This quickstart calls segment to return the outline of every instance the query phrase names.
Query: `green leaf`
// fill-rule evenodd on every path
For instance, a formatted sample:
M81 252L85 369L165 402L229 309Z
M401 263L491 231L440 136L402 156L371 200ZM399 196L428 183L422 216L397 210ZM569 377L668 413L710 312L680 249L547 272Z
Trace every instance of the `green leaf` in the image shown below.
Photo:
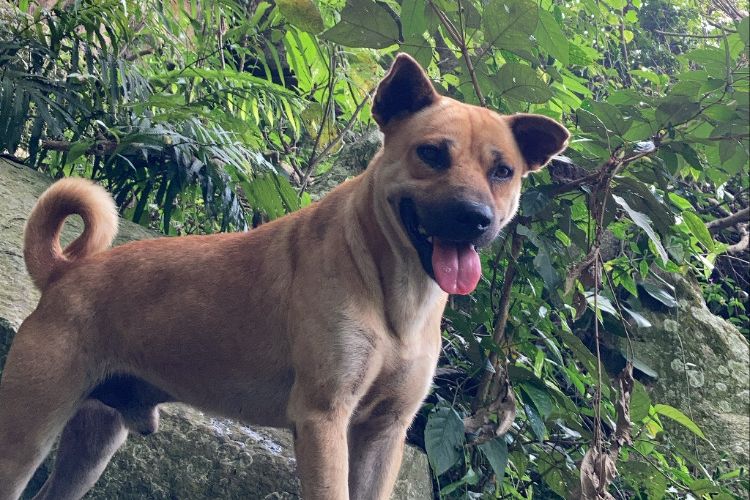
M736 148L734 156L730 157L726 162L722 162L721 166L724 171L732 175L736 175L747 167L749 158L748 151L744 145Z
M592 53L579 45L569 41L569 61L570 65L579 66L588 66L594 63L598 56L595 58Z
M665 495L667 487L667 480L662 473L649 463L637 461L629 461L618 464L617 468L624 480L636 490L643 489L647 494L644 498L651 500L661 500Z
M479 480L479 476L473 468L469 466L467 471L462 478L446 486L440 490L441 496L446 496L455 491L459 488L466 485L476 485Z
M521 383L520 388L530 399L534 406L537 410L542 419L547 419L552 412L553 408L553 401L545 387L542 384L528 383Z
M693 207L689 200L675 193L669 193L668 196L670 200L678 209L683 210L688 210L693 208Z
M496 476L496 480L497 484L501 484L504 478L504 474L508 459L508 452L507 443L504 438L498 437L483 443L478 446L480 450L488 460Z
M634 321L637 327L642 328L648 328L652 327L652 323L646 318L641 314L624 306L622 307Z
M482 22L486 41L498 48L512 51L521 49L527 50L530 45L530 35L535 31L538 21L538 7L535 1L529 0L491 0L484 8Z
M626 352L622 354L631 361L635 369L641 372L653 380L657 380L659 377L658 373L651 367L639 358L637 357L629 357Z
M86 153L93 144L93 141L88 140L84 140L72 144L68 153L66 160L67 163L71 163L81 156Z
M572 75L564 74L562 76L562 82L566 89L581 95L586 96L591 96L591 91L584 85L585 81L584 80Z
M691 232L706 249L714 252L715 244L714 240L705 224L694 212L685 210L681 214L686 225L687 225Z
M563 66L567 66L569 59L569 43L559 24L551 13L545 10L539 10L539 21L534 35L542 49L559 61Z
M433 55L433 48L430 43L423 35L407 35L404 41L401 45L401 49L415 58L420 65L426 68L429 64Z
M737 31L742 39L746 47L750 44L750 17L746 16L737 23Z
M726 72L726 59L724 50L716 47L705 48L701 47L690 51L681 56L682 59L687 59L704 67L710 74L721 75Z
M247 72L241 71L235 71L229 68L217 70L193 67L188 67L181 69L177 69L161 74L155 75L153 79L162 81L173 82L177 82L182 79L189 77L215 81L223 85L229 82L248 83L263 88L274 94L292 97L296 97L295 93L281 85L276 84L264 78L257 77Z
M705 440L707 439L699 427L687 416L679 410L671 406L664 404L658 404L653 407L656 412L675 421L692 432L699 437Z
M439 407L429 415L424 433L425 441L425 446L430 463L438 476L444 473L457 463L463 455L462 448L465 442L463 421L453 408Z
M528 421L532 431L539 441L543 441L547 435L547 431L546 427L543 422L536 410L530 405L524 403L523 407L525 412L527 416Z
M639 69L637 70L631 70L629 72L632 76L636 76L644 79L651 82L653 84L658 87L661 85L661 80L659 77L659 75L652 71L647 69Z
M533 261L535 268L539 273L545 283L545 287L549 290L554 290L559 287L561 280L559 274L552 264L550 255L546 250L540 249L535 257Z
M673 308L678 306L678 303L672 294L665 290L651 283L645 282L640 284L648 294L655 299L668 307Z
M252 208L264 212L271 219L278 218L300 207L297 201L296 192L285 178L273 173L266 173L268 174L257 175L250 181L245 180L240 183L249 202Z
M349 0L341 13L341 21L321 35L323 38L348 47L374 48L378 49L388 47L399 42L399 28L396 22L389 12L380 4L367 0Z
M400 19L401 19L403 34L406 39L411 38L421 38L427 29L427 19L425 16L425 8L429 8L423 0L403 0Z
M608 130L600 118L593 113L587 110L581 108L581 109L576 110L577 123L579 128L584 132L594 134L605 139L609 136Z
M172 212L175 208L173 202L182 188L181 184L177 178L173 177L169 182L166 192L166 196L163 205L163 225L162 229L165 235L169 235L171 232L170 224Z
M629 204L634 209L648 213L657 230L663 235L668 234L675 222L672 212L664 203L655 196L646 184L630 177L616 177L617 185L614 190L615 193L623 197ZM645 210L639 210L642 206Z
M538 77L536 71L529 66L518 63L507 63L498 70L496 78L496 85L503 97L508 97L527 102L534 103L543 103L547 101L552 97L552 93L546 83Z
M583 106L596 116L606 128L609 131L618 136L623 136L632 125L632 121L630 117L623 116L619 109L611 104L597 101L588 100L583 103Z
M653 243L659 254L663 262L665 263L669 260L668 255L662 244L660 239L652 227L651 219L646 214L633 210L623 198L613 194L612 196L615 201L626 211L633 222L642 229L644 230Z
M440 492L441 496L445 496L448 495L466 484L463 478L459 480L449 484L441 489Z
M605 3L609 5L612 9L618 10L622 10L627 5L627 1L625 0L605 0Z
M323 20L317 7L312 0L276 0L276 3L281 13L292 25L296 26L304 31L314 34L320 33L325 28Z
M620 316L611 301L607 297L600 294L595 296L594 292L591 292L586 295L587 303L591 306L592 310L596 306L599 310L607 313L619 318Z
M727 105L721 104L717 104L706 109L703 113L706 116L720 122L725 121L725 122L732 121L738 118L737 113L733 107Z
M719 493L721 490L717 484L713 481L709 479L695 479L690 482L690 490L695 493L706 498L702 495L714 494ZM709 498L715 498L714 496Z
M596 377L598 372L597 359L580 339L571 333L563 331L559 333L566 347L572 351L576 358L584 367L589 373ZM609 388L611 384L609 377L605 369L601 371L603 383L601 390L605 397L609 397Z
M725 141L721 141L719 145L719 155L722 166L731 159L735 154L738 148L739 143L733 140L727 140Z
M520 207L523 215L529 217L533 216L545 209L550 202L550 199L544 191L537 189L529 189L522 194L520 202Z
M696 114L699 108L698 104L693 102L689 102L684 100L671 100L663 103L658 106L656 112L656 119L660 126L675 125L682 123Z
M642 422L649 414L649 410L651 403L651 399L642 383L638 381L634 381L634 387L631 395L630 412L631 421L636 422Z

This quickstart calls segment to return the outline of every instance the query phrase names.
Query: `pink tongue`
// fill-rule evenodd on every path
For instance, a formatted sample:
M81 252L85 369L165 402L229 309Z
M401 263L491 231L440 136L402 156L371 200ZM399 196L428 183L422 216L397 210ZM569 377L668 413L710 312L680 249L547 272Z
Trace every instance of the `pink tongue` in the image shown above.
M440 241L436 237L433 242L433 253L432 257L433 271L437 282L444 291L450 294L467 295L475 289L481 276L481 264L478 254L471 244L458 244Z

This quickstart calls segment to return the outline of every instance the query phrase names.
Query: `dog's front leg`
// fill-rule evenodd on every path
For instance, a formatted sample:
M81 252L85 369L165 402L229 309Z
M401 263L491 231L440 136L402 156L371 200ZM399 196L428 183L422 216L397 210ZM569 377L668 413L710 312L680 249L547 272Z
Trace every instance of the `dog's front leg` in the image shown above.
M302 487L302 497L306 500L348 500L348 462L347 429L352 410L347 406L319 407L315 402L315 396L309 397L299 396L295 398L293 389L293 399L291 415L295 440L295 452L297 460L297 468Z
M349 487L351 500L388 500L399 471L403 453L406 431L408 424L404 424L389 416L387 417L376 417L371 420L351 426L349 433L350 466L349 475Z

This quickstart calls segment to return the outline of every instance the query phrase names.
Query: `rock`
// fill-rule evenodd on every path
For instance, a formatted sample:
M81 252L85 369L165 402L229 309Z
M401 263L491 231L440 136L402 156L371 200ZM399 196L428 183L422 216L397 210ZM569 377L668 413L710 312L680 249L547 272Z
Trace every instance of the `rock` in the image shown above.
M214 417L182 405L164 405L161 410L160 432L147 437L130 435L126 445L116 453L102 477L88 495L86 499L200 499L204 498L281 499L299 498L299 484L295 474L295 462L291 434L284 430L249 427L224 419ZM13 335L23 320L35 307L39 296L26 272L22 255L22 239L23 225L36 199L52 181L49 177L0 158L0 283L0 375ZM427 459L423 452L408 445L393 499L432 499L432 486ZM154 233L127 221L121 221L117 244L132 240L159 236ZM48 459L33 478L24 496L29 497L40 488L51 468L52 459ZM82 228L80 219L67 222L62 242L70 242Z
M725 459L729 466L747 465L750 455L750 354L747 340L734 325L710 312L705 303L698 285L680 275L667 275L666 279L674 286L678 306L660 311L644 311L643 315L653 324L650 328L641 328L635 332L633 346L636 359L655 371L658 378L647 382L653 402L667 404L679 409L693 420L702 430L711 443L698 439L689 431L665 418L660 419L685 450L695 452L703 464L716 464ZM619 337L617 341L622 352L627 352L627 342Z

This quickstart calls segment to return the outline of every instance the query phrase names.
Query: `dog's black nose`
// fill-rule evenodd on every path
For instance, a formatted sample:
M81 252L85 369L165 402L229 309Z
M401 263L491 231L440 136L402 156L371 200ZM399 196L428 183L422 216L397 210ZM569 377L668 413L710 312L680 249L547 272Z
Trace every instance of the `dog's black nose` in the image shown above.
M458 223L470 230L475 230L483 232L493 223L493 213L490 207L484 204L473 202L462 202L458 209L456 219Z
M480 237L491 227L494 220L494 213L491 207L483 203L467 200L456 200L444 207L443 215L444 217L444 231L447 238L454 241L472 241Z

